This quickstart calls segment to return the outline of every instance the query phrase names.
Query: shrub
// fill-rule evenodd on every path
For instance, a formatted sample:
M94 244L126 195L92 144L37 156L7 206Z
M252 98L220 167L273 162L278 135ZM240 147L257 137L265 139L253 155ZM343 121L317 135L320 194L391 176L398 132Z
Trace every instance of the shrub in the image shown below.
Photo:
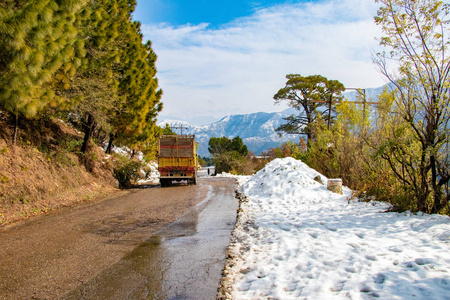
M120 188L128 188L132 186L132 183L141 178L140 170L143 166L142 162L135 160L129 158L121 155L116 155L116 165L114 169L114 177L118 180Z

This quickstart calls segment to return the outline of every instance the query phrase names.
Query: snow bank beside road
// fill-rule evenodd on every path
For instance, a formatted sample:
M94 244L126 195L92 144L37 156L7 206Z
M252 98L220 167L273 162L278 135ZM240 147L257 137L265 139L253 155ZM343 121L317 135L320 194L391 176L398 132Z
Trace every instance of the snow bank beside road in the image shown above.
M375 202L363 203L348 201L351 192L344 187L344 195L334 194L312 179L319 174L326 184L326 178L299 161L289 158L274 160L240 187L247 200L241 203L240 216L234 232L230 253L233 259L229 260L225 272L226 282L233 283L229 297L233 299L374 299L450 299L450 217L436 215L416 215L392 213L380 213L388 208L387 204Z

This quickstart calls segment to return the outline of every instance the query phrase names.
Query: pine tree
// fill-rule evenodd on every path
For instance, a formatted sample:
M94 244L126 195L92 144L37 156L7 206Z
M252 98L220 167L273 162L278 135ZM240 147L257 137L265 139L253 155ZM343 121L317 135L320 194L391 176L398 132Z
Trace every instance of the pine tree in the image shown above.
M149 41L145 44L142 43L143 36L140 30L140 22L131 22L131 13L130 11L129 21L123 29L126 34L122 34L121 39L121 62L118 70L119 80L119 93L121 100L117 110L112 120L113 128L110 137L110 142L108 148L109 152L114 139L120 144L125 145L136 150L141 150L151 148L155 143L155 138L158 134L156 128L156 117L163 107L160 101L163 92L158 88L158 82L155 76L156 74L155 62L157 57L151 47L151 42ZM128 6L134 8L135 0L128 0Z
M156 55L152 50L150 42L143 44L140 29L140 22L132 22L132 14L136 5L136 0L111 0L102 2L92 1L86 8L86 17L81 26L82 38L85 42L85 48L86 54L80 71L71 83L70 97L74 98L78 96L82 100L77 104L74 115L82 125L85 134L82 152L86 152L89 140L95 130L102 130L110 134L110 142L106 151L110 151L114 141L135 149L145 147L149 142L154 145L156 115L162 108L160 101L162 92L158 88L155 65Z
M0 53L1 58L0 69L0 107L5 110L15 115L17 120L20 115L27 117L33 117L46 108L51 106L55 107L64 103L65 99L57 93L58 87L67 87L67 78L74 75L76 70L80 63L78 56L82 55L83 43L77 39L78 30L76 26L77 14L84 5L86 1L59 0L13 1L8 0L0 6Z
M80 39L85 41L84 46L85 55L78 73L69 82L70 88L65 95L69 98L79 100L73 109L72 120L81 125L84 133L84 141L81 150L82 154L86 152L90 138L96 128L102 128L107 131L110 126L110 117L111 113L117 106L119 101L118 90L118 81L115 75L115 69L120 59L117 42L117 38L119 35L119 27L125 22L127 22L127 10L119 6L119 1L112 0L108 1L90 1L84 8L82 13L83 18L79 25L80 27Z
M136 0L35 0L6 0L0 4L0 108L5 110L16 116L35 117L40 112L48 108L55 108L55 111L66 111L74 123L80 124L85 134L81 152L86 153L89 141L95 131L109 133L121 144L137 149L152 147L159 130L156 126L156 117L163 107L160 101L162 92L158 87L155 64L156 56L151 47L150 41L144 44L139 22L133 22L132 14L136 5Z
M317 109L327 103L331 103L332 97L337 98L341 97L341 92L345 90L343 84L335 80L330 80L320 75L313 75L304 77L298 74L285 75L287 79L285 87L280 89L274 96L275 104L284 101L288 101L290 107L297 109L301 113L298 115L292 115L286 118L287 123L280 126L276 131L294 134L306 133L309 142L313 138L312 127L313 123L323 114L327 112L326 110L322 112ZM331 117L331 104L328 108ZM330 124L330 117L327 124Z

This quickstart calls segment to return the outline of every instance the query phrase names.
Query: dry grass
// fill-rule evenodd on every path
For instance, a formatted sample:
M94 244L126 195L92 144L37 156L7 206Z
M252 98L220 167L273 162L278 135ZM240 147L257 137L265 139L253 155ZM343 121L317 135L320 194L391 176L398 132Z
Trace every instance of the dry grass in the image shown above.
M54 210L61 207L70 206L76 203L95 199L117 191L117 183L112 174L112 170L108 163L103 163L104 155L102 150L95 146L91 148L88 154L81 159L77 151L79 147L81 137L74 129L57 120L46 120L47 124L26 123L21 126L19 143L15 146L5 137L12 136L12 129L4 119L0 119L0 133L3 138L0 142L0 226ZM85 170L87 164L89 171Z

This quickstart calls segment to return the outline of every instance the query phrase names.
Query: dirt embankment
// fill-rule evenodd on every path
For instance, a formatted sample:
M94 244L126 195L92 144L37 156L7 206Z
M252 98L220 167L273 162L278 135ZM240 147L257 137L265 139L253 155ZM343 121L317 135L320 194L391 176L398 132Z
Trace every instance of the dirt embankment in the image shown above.
M101 198L119 192L117 188L117 182L113 176L112 168L101 148L91 145L88 154L84 156L76 154L82 142L82 135L73 128L58 120L47 120L44 124L22 123L16 145L12 144L13 129L9 122L0 113L0 226L52 211L59 208L72 205L77 203Z

